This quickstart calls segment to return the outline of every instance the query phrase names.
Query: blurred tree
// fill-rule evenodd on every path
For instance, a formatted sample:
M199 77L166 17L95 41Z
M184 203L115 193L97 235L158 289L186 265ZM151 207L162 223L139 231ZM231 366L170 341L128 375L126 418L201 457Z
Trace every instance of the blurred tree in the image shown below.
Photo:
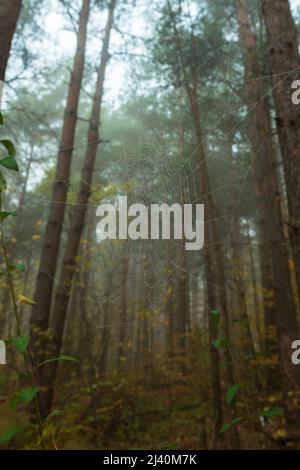
M4 81L5 77L5 73L9 57L12 42L13 38L16 28L21 9L22 1L20 0L1 0L0 5L0 42L1 46L0 59L0 80Z

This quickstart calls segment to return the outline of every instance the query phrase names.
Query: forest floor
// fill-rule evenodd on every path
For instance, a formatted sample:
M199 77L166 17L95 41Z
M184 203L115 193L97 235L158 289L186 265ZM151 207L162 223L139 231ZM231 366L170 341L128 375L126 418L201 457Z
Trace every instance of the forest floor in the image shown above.
M210 404L206 401L202 403L199 397L199 384L193 375L187 382L183 380L146 383L141 380L122 379L117 375L96 381L90 385L74 383L75 375L71 375L70 380L62 382L58 387L59 393L45 431L45 440L47 448L54 449L158 449L191 449L230 448L229 437L227 433L214 438L209 410ZM3 448L31 449L36 447L35 431L29 424L28 409L21 405L16 409L12 409L11 402L2 395L0 406L1 421L0 426L0 434L16 425L20 427L20 431L14 439ZM254 434L249 423L241 421L238 425L242 449L279 447L267 441L258 421ZM11 390L5 395L11 397Z

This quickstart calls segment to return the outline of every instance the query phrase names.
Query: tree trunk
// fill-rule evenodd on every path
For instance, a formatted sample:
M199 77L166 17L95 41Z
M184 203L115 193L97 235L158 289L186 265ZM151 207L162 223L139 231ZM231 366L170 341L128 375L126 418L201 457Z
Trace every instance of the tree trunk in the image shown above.
M204 266L206 281L206 286L209 322L209 347L211 363L211 375L213 418L213 435L214 433L213 445L216 440L223 421L222 401L221 396L220 365L219 351L213 344L217 337L218 331L218 326L212 313L217 307L218 302L217 293L215 286L215 277L213 261L213 249L210 243L214 236L211 224L213 203L209 188L209 183L206 158L204 147L197 93L197 81L196 68L192 71L193 85L191 87L188 74L185 65L181 41L179 32L177 28L176 19L168 0L168 9L173 28L181 72L183 80L179 81L184 83L189 104L194 124L197 143L197 160L199 179L200 201L206 204L205 210L204 233L205 244L204 249Z
M273 272L271 257L271 241L269 229L271 225L277 226L279 238L282 229L278 226L281 216L280 209L276 201L279 197L277 176L274 167L274 159L268 103L265 97L265 92L260 81L250 81L251 78L260 76L261 72L256 50L256 40L249 23L247 16L247 9L245 0L237 0L237 14L240 38L244 51L245 73L245 98L250 110L248 128L250 141L253 149L254 164L252 168L253 172L259 218L258 224L259 230L263 304L264 310L266 339L265 340L266 351L268 355L276 354L277 348L276 341L274 337L276 318L276 311L274 299ZM274 211L268 212L268 200L277 205L279 212ZM258 126L259 121L263 127Z
M250 80L261 75L256 53L256 42L247 18L246 0L238 0L238 18L240 34L245 52L246 64L246 96L248 105L250 109L248 130L254 154L256 158L253 166L255 181L262 193L259 208L264 224L265 237L272 257L274 300L276 316L276 328L279 350L279 364L287 423L291 425L296 418L298 413L297 409L293 404L291 397L296 392L299 385L299 375L300 369L292 364L290 354L292 343L298 332L297 320L292 299L290 276L287 249L282 227L282 214L277 180L273 162L274 158L268 104L266 100L263 88L260 80ZM252 103L256 103L255 108L251 110ZM277 1L272 1L272 4L277 4Z
M261 351L261 341L262 337L260 323L260 310L259 303L257 281L253 249L251 237L250 234L249 225L248 223L247 231L247 235L248 249L250 265L251 276L251 280L253 292L253 304L255 313L256 329L257 338L259 347L259 351Z
M112 277L111 272L107 272L106 300L103 307L103 325L102 323L103 330L101 336L101 341L102 345L101 350L99 362L99 366L100 376L104 376L106 374L108 362L108 357L109 347L111 336L111 329L112 307L112 303L110 298L111 294L111 289Z
M194 120L197 142L198 163L200 182L200 191L202 203L206 203L205 210L205 240L206 246L204 247L205 267L208 299L214 298L214 308L210 302L208 306L210 337L210 350L212 363L218 364L218 368L220 361L218 351L214 345L214 341L218 338L218 329L212 314L212 310L217 309L220 305L220 313L222 321L222 328L228 344L224 351L226 366L227 384L230 388L235 382L233 367L233 361L231 345L231 338L229 322L228 303L226 291L226 281L223 249L220 245L220 237L219 228L217 224L218 214L218 210L212 196L204 147L198 96L196 91L197 77L195 68L193 75L194 82L192 87L188 87L188 95L190 106ZM239 449L239 434L236 426L234 426L230 433L232 448ZM216 382L220 380L220 372L218 372L219 378L212 379L216 388L214 400L221 399L221 383L218 387ZM228 412L232 415L232 420L236 416L235 411L235 404L234 402Z
M109 58L109 43L113 20L113 16L116 0L112 0L109 6L108 18L106 26L101 54L101 59L98 71L97 81L89 127L87 139L87 146L77 199L71 219L71 228L67 242L59 284L55 299L51 328L53 332L53 337L54 355L57 356L60 352L68 304L80 241L84 226L84 221L87 209L89 198L94 166L98 148L99 140L99 128L106 66ZM54 362L44 371L42 383L48 386L44 402L46 414L51 410L57 366L57 362Z
M79 27L77 39L77 48L68 93L67 102L64 115L63 126L57 164L55 180L53 185L52 194L52 201L46 228L42 250L39 270L36 282L34 298L36 302L32 310L31 323L31 345L36 363L43 359L43 355L42 351L45 347L38 346L40 340L43 344L43 333L48 329L51 309L51 303L58 256L65 211L73 150L74 144L80 93L84 69L85 53L87 33L87 29L90 7L90 0L83 0L79 21Z
M300 292L300 176L300 105L294 104L292 100L292 95L295 90L292 87L293 82L300 79L300 58L298 48L297 34L288 0L265 0L262 4L263 13L267 31L270 64L272 77L273 94L275 102L276 114L276 121L283 162L289 212L289 233L294 255L298 282L298 291Z
M231 272L234 289L237 294L238 300L238 314L242 322L244 329L244 334L242 339L244 348L245 355L254 355L255 352L254 343L251 330L250 320L248 316L248 310L246 298L246 288L243 274L244 270L242 258L241 243L241 230L239 217L235 213L235 208L237 197L237 189L232 183L230 190L230 200L231 198L230 208L233 214L233 218L231 226L231 247L232 251L231 262ZM232 145L229 145L228 154L230 178L233 181L237 177L234 166Z
M16 28L21 9L22 4L22 0L0 0L0 42L1 46L0 53L0 81L4 82L6 69L10 53L13 38ZM0 97L1 100L1 94Z
M189 289L189 282L187 268L188 270L188 262L185 247L185 240L184 236L178 245L178 252L176 262L177 269L179 270L179 276L177 288L176 302L176 306L174 310L173 327L175 332L174 339L176 340L174 352L176 353L178 365L182 372L184 373L186 368L185 363L187 347L187 339L186 335L188 327L189 311L188 293ZM183 210L186 202L184 196L184 190L181 186L179 189L179 202Z
M167 265L165 269L166 280L165 307L165 314L167 330L166 333L167 353L168 363L171 371L173 369L174 351L174 289L174 285L173 276L174 278L173 269L174 269L173 264L169 259Z
M128 284L129 262L129 252L130 246L127 240L124 243L124 250L122 268L122 289L120 311L119 337L118 344L118 363L122 368L122 364L126 359L126 355L125 350L127 335L127 323L128 319L127 317L128 289Z

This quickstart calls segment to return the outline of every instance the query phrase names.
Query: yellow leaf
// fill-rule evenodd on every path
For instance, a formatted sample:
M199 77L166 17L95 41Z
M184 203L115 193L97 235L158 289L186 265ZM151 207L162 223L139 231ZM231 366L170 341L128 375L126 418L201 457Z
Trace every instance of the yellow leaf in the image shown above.
M21 294L19 294L18 297L18 303L30 305L35 305L36 303L36 302Z

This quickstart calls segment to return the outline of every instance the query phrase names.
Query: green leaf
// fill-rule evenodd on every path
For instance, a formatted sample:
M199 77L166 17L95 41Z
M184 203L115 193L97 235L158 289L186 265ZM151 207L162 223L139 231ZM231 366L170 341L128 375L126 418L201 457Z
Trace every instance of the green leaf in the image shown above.
M9 140L5 139L1 140L0 139L0 144L1 144L5 147L7 151L9 156L14 157L15 157L16 153L16 151L13 142Z
M1 127L4 123L4 120L2 112L0 112L0 125Z
M268 418L274 417L278 416L283 413L283 409L278 407L273 407L275 408L264 408L260 413L261 416Z
M23 263L19 263L14 265L16 267L14 268L21 272L25 272L26 268L26 267Z
M220 318L220 311L217 309L215 309L211 311L211 315L212 315L214 320L217 326L218 324L219 326Z
M213 341L213 344L216 349L220 349L220 348L228 346L227 345L227 339L225 338L217 338L217 339Z
M18 165L16 161L13 157L9 156L5 158L0 160L0 165L1 165L6 168L11 169L9 170L19 171Z
M21 353L24 353L28 346L29 342L29 336L27 335L25 336L17 336L11 339L9 342L15 346L17 350Z
M215 309L211 311L211 314L216 317L219 317L220 315L220 311L217 309Z
M10 401L10 405L13 410L17 410L16 409L19 404L19 403L24 402L26 405L30 403L37 394L38 392L38 388L34 387L30 387L30 388L25 389L15 394Z
M64 410L56 409L54 409L47 417L46 419L49 420L54 417L59 416L61 416L64 412Z
M256 356L253 354L248 355L244 356L244 360L245 359L249 360L256 359Z
M20 400L27 404L31 402L33 398L37 395L38 391L38 388L36 387L32 387L25 389L20 392L19 391Z
M2 173L0 171L0 192L6 189L7 187L7 183Z
M234 384L228 391L226 397L226 401L228 405L230 405L234 399L238 390L241 388L240 384Z
M79 361L75 358L71 356L63 355L60 356L56 358L54 358L48 359L38 364L37 367L39 367L45 364L54 362L59 361L73 361L77 362Z
M25 425L16 425L12 427L3 432L0 436L0 443L2 443L10 441L24 426Z
M15 271L16 270L21 272L25 272L26 269L24 264L12 264L8 266L9 270L9 272Z
M224 424L221 428L219 432L220 433L225 433L228 429L232 428L230 427L237 424L245 418L241 417L238 417L240 418L235 418L234 420L229 423Z
M11 408L11 409L15 411L17 408L20 402L20 399L19 394L14 395L11 399L10 398L9 404Z
M16 211L9 212L7 211L1 211L0 214L0 220L3 220L10 216L17 216L17 215Z

